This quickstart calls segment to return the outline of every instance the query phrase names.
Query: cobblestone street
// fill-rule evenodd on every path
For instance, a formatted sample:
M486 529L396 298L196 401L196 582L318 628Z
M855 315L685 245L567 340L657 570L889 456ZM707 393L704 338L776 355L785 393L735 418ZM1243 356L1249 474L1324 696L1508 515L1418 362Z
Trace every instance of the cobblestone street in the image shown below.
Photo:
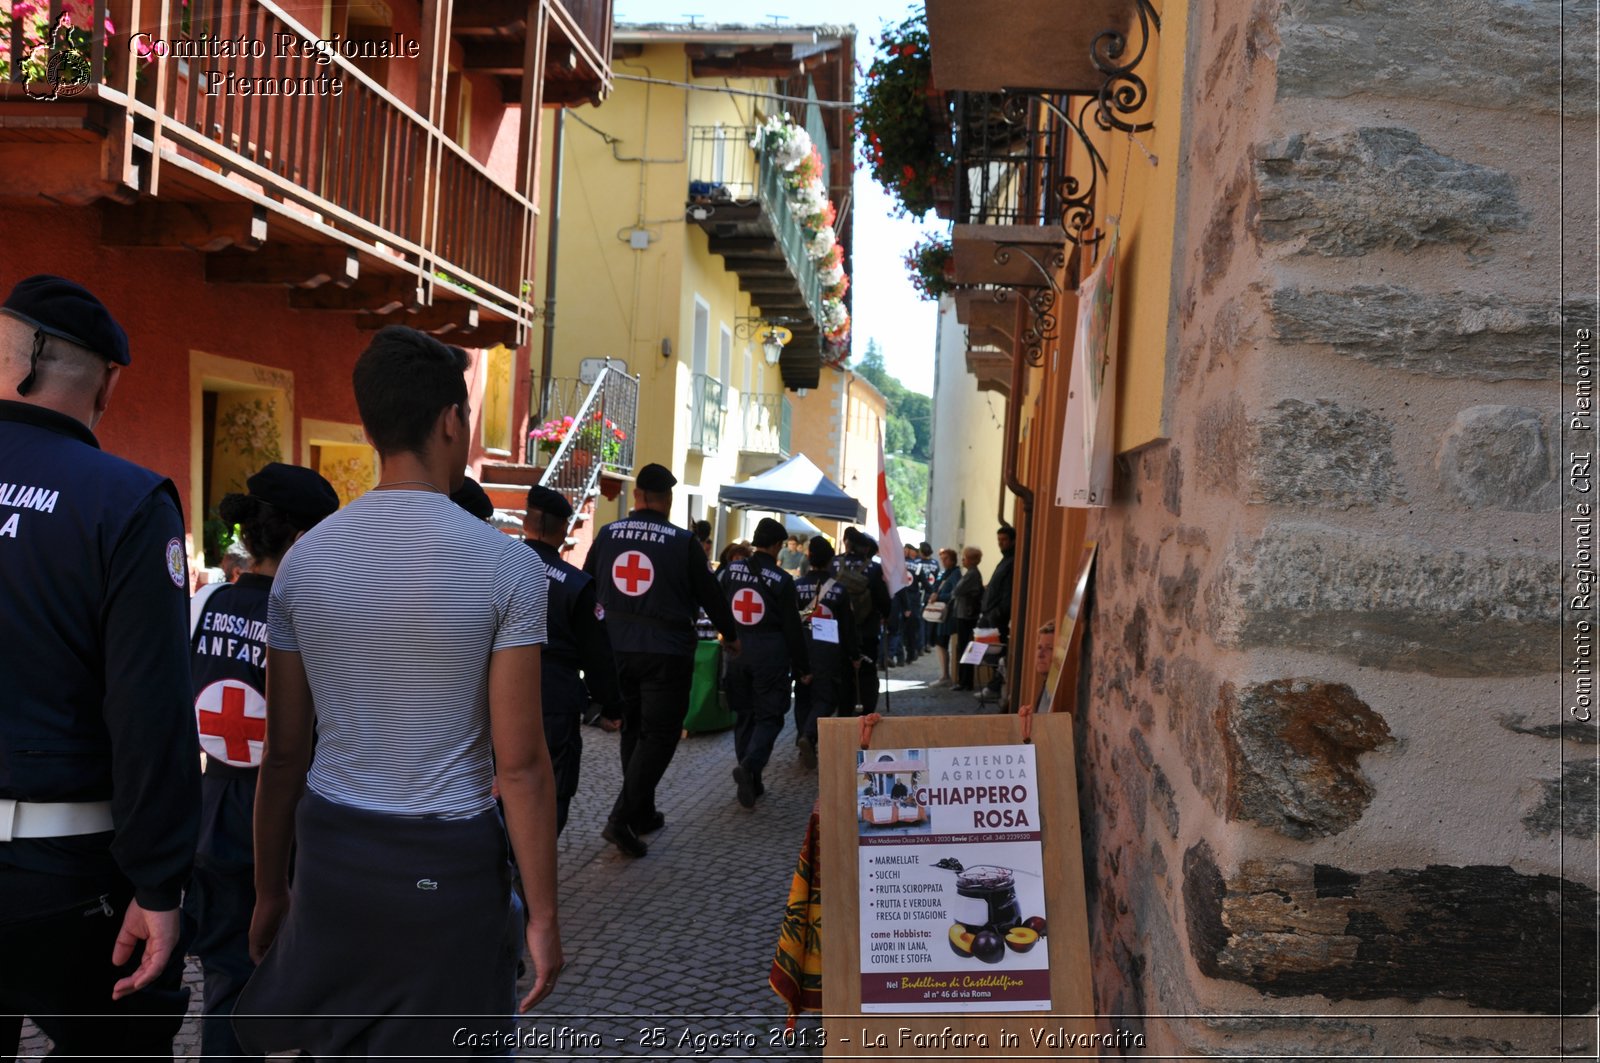
M522 1023L542 1035L599 1034L602 1047L530 1047L519 1054L524 1059L623 1056L662 1058L815 1058L819 1052L782 1046L786 1007L767 983L794 864L817 792L816 776L798 763L791 717L764 777L767 793L752 810L741 809L734 798L732 731L686 737L680 745L659 794L667 827L647 838L651 853L641 860L625 858L599 836L620 779L616 736L586 727L582 783L560 843L562 933L567 966L555 993ZM932 654L890 673L888 710L891 715L970 714L984 709L972 695L927 685L939 674ZM180 1057L198 1057L201 975L192 957L186 977L192 988L191 1015L175 1045ZM755 1048L715 1047L697 1053L683 1038L737 1035L754 1038ZM18 1058L41 1058L50 1043L28 1024ZM798 1029L815 1029L816 1018L802 1018Z

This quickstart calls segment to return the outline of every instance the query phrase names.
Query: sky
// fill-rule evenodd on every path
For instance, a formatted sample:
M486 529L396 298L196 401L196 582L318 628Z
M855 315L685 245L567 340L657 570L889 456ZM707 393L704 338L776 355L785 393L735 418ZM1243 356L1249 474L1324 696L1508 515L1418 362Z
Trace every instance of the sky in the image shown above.
M894 218L892 200L862 168L857 168L853 192L854 229L851 286L853 309L852 353L859 358L871 338L882 346L887 370L910 389L931 395L933 389L937 317L936 303L921 300L906 274L902 257L922 234L942 232L947 226L930 212L921 223L909 218ZM785 25L854 25L857 29L857 60L863 68L870 63L872 43L882 27L902 22L921 3L909 4L902 0L811 0L803 4L784 0L615 0L615 19L619 22L701 22L751 23Z

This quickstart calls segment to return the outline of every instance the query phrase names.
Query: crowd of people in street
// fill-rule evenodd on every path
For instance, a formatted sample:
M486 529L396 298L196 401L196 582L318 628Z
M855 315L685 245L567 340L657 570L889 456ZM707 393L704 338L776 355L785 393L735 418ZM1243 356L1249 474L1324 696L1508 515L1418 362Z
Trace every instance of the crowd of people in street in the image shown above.
M415 1054L427 1042L446 1052L453 1015L514 1015L548 995L562 969L554 843L578 794L584 716L618 734L622 776L601 836L628 858L642 858L666 822L656 800L686 722L702 632L720 636L720 684L735 715L731 799L751 809L792 702L801 761L815 768L818 719L874 711L880 670L937 651L944 683L972 690L972 667L954 663L981 625L1003 629L1009 608L1011 529L1000 529L1001 562L985 586L980 553L906 547L907 586L891 593L875 539L856 528L802 542L769 517L712 563L710 527L672 524L674 473L653 462L637 471L630 515L598 530L580 570L562 558L574 514L570 499L541 485L529 489L522 541L491 527L492 503L465 470L471 433L464 350L400 325L381 329L355 364L351 388L382 471L375 488L342 508L332 486L313 470L271 462L218 505L239 541L222 556L223 578L191 596L179 497L170 480L99 450L93 432L130 357L126 335L97 297L74 282L42 274L19 283L0 310L0 376L18 396L0 401L0 479L33 501L0 527L0 665L12 702L0 717L0 955L29 959L0 964L0 1050L30 1014L63 1054L167 1056L186 1005L182 957L193 952L204 970L203 1055L238 1059L297 1049L318 1056ZM519 962L533 969L531 991L514 1000Z

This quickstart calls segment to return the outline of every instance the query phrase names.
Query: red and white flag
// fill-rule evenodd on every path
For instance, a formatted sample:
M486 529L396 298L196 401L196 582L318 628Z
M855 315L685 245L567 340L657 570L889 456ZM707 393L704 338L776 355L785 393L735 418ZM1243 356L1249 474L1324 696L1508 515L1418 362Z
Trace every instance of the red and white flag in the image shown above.
M887 485L885 459L882 436L880 431L877 479L877 513L880 562L889 593L893 595L908 584L911 578L906 568L903 548Z

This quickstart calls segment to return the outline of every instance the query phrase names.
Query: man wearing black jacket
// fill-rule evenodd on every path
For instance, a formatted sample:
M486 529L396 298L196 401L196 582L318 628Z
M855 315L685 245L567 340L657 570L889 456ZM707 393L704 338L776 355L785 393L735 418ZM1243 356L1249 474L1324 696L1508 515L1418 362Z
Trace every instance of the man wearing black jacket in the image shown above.
M752 556L730 562L716 574L735 620L744 632L741 654L729 664L726 683L730 706L736 714L735 747L738 762L733 770L739 804L750 809L765 789L760 778L788 710L791 675L803 685L812 682L808 643L799 616L800 606L793 578L776 563L785 535L783 524L765 517L754 531Z
M1001 643L1006 647L1007 661L1010 654L1009 628L1012 608L1012 585L1015 537L1014 528L1003 526L997 530L997 541L1003 557L993 571L982 601L980 619L982 626L999 629ZM985 696L997 696L1001 691L1003 686L998 673L981 693Z
M739 653L739 631L698 539L688 530L671 524L669 517L676 478L666 467L652 463L639 470L634 491L635 508L628 517L600 529L585 561L584 572L595 578L598 600L616 646L617 669L622 693L621 753L625 780L602 836L629 857L642 857L649 851L637 832L660 825L655 791L674 754L688 710L697 640L694 625L698 609L703 608L723 638L726 655Z
M199 833L199 753L189 672L186 557L178 496L171 480L100 451L93 432L130 357L126 334L102 303L83 287L58 277L39 275L20 281L0 309L0 390L13 398L0 402L0 681L6 707L0 714L0 1058L15 1050L22 1014L32 1015L63 1056L168 1058L189 994L181 987L180 892L189 877Z
M565 495L538 484L529 489L524 527L528 542L546 565L549 590L546 618L548 641L541 655L542 707L545 737L550 752L556 787L557 834L564 829L572 798L577 792L582 753L581 719L590 701L599 702L604 718L615 720L621 717L621 692L616 679L616 666L593 579L560 557L573 509ZM665 822L658 817L654 822L638 824L639 834L658 828Z

